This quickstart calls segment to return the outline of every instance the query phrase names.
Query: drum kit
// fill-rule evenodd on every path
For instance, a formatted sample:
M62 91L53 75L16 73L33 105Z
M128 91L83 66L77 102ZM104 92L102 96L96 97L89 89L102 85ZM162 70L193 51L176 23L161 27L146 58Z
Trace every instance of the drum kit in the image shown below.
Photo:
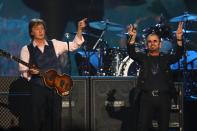
M86 64L84 71L86 73L82 73L82 75L86 75L107 76L138 76L140 67L136 62L130 59L125 48L116 47L114 48L110 48L102 45L108 43L104 40L104 36L106 32L117 32L117 36L124 37L129 34L125 33L122 35L118 34L124 30L126 26L106 20L107 21L98 21L90 22L89 25L91 28L102 31L99 37L93 34L83 33L88 36L96 38L97 40L92 49L92 51L89 51L88 55L82 51L78 52L81 56L85 57L89 64ZM177 63L171 66L172 69L177 70L184 68L197 69L197 45L187 42L187 38L189 34L197 33L197 31L192 30L188 30L189 24L191 22L197 22L197 15L187 13L183 13L185 14L170 19L169 22L184 22L184 40L185 54L181 60ZM142 52L146 51L145 43L145 37L151 32L155 32L161 36L162 46L160 51L163 53L174 53L173 39L176 32L171 30L171 26L170 26L165 22L161 21L154 26L151 26L144 29L142 39L136 46L136 50ZM95 71L93 74L89 73L88 68L91 64ZM189 47L192 51L188 51ZM183 62L187 59L185 63ZM82 71L83 72L83 68Z

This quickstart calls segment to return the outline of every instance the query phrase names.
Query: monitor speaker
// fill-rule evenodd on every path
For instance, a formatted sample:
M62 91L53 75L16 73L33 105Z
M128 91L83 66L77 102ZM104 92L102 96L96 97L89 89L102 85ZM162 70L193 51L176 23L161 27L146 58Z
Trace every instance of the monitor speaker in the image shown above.
M0 93L0 127L5 128L3 129L8 129L12 127L18 127L26 131L30 131L31 125L30 127L29 123L32 119L29 119L28 114L31 114L31 109L27 108L31 108L31 104L29 98L30 95L26 92L23 91L27 91L25 86L20 84L19 85L19 86L13 88L12 85L13 82L17 83L19 81L14 81L18 78L16 77L7 77L3 76L5 77L0 77L0 86L1 84ZM62 99L62 131L83 130L83 131L88 130L89 126L89 93L89 78L87 77L73 77L74 85L71 92L70 96L64 97Z
M0 127L5 128L5 129L9 128L14 125L18 126L19 122L18 118L15 114L10 111L8 100L9 94L9 88L11 83L15 80L16 80L16 77L9 77L3 76L5 77L0 77L0 86L1 84L0 91Z
M73 77L74 86L73 87L70 95L65 97L63 97L62 104L62 130L65 131L88 131L89 127L89 78L87 77Z
M128 131L135 130L136 118L136 111L133 102L133 90L136 85L136 81L135 78L131 77L92 77L91 80L91 130L94 131Z

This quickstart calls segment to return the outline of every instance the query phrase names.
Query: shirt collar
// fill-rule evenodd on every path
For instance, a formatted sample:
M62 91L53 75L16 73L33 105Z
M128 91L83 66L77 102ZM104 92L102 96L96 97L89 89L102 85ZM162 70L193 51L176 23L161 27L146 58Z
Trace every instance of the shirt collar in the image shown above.
M36 47L37 45L37 44L34 40L33 42L33 46ZM47 45L48 47L48 43L45 39L44 45Z

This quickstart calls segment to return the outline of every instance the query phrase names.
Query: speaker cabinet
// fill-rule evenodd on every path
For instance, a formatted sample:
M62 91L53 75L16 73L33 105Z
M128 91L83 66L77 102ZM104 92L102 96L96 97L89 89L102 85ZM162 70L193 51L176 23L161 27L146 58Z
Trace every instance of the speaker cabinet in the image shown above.
M30 87L28 90L27 83L27 82L22 79L23 78L17 79L17 77L0 77L0 86L1 84L0 93L0 127L5 128L3 129L15 128L19 128L23 131L30 131L31 129L31 117L29 116L31 112L31 108L30 97L31 99ZM24 81L22 82L22 84L20 80Z
M171 107L172 111L177 114L177 115L176 119L178 116L178 125L179 125L178 127L179 131L183 131L184 129L183 124L184 126L183 113L184 112L183 109L184 109L183 106L184 91L183 84L182 82L175 82L174 85L178 93L177 96L178 94L177 99L177 104L172 102L172 106ZM171 123L173 123L172 119L171 118ZM174 105L174 109L173 107Z
M138 127L136 127L138 121L139 101L134 99L137 92L133 92L137 88L133 88L136 86L136 79L131 77L92 77L91 80L91 130L94 131L127 131L134 130ZM177 94L177 103L173 102L172 100L169 128L181 131L183 130L183 90L182 83L174 83L174 85L178 93ZM157 121L153 120L152 124L153 128L153 129L157 129L158 126Z
M67 96L62 98L62 131L81 130L86 131L84 130L88 130L89 126L89 78L87 77L73 77L74 84L70 97ZM31 106L27 105L27 104L31 105L30 100L28 102L29 95L25 94L21 92L19 94L18 90L13 91L9 88L12 86L10 86L13 81L17 79L17 77L0 77L0 86L1 84L0 93L0 127L7 129L14 126L21 128L25 128L24 131L29 131L28 126L30 124L25 122L31 120L27 120L28 116L27 116L30 110L29 109L27 113L27 108ZM14 100L11 107L15 108L19 108L22 113L23 113L23 118L21 122L21 113L18 114L15 109L13 112L9 106L11 104L7 102L11 99L12 100ZM20 90L24 87L19 86ZM27 101L24 101L26 104L25 104L21 101L25 100ZM69 102L69 97L70 99L71 102Z
M130 104L133 102L129 100L130 95L130 91L135 87L136 83L135 78L131 77L92 77L91 80L91 130L94 131L118 131L123 130L125 131L133 129L132 126L133 121L130 119L134 117L132 105Z
M136 129L137 121L137 116L139 109L139 105L138 100L135 99L137 94L136 89L136 77L73 77L74 85L71 92L70 96L66 96L62 98L62 131L123 131L130 131ZM5 77L0 77L0 127L7 129L14 126L17 126L25 128L25 131L29 131L29 123L28 114L27 110L30 111L31 103L27 101L29 101L29 94L15 92L11 90L10 85L17 77L7 77L3 76ZM183 131L183 87L182 83L174 83L175 87L178 93L177 105L173 100L172 103L172 110L171 117L169 125L170 128L175 128L176 130ZM19 100L19 109L23 114L19 114L14 110L17 104L13 104L10 109L10 100ZM153 129L156 129L158 125L156 121L153 121ZM23 87L21 85L20 91Z
M18 125L18 119L15 115L10 112L8 104L8 103L9 87L12 81L13 81L17 78L15 77L0 77L0 127L4 128L8 128L12 126L13 124Z
M176 95L177 100L176 101L172 100L171 103L171 111L169 124L169 128L173 129L177 131L183 131L183 83L179 82L175 82L174 85L175 88L177 92L177 97ZM156 129L158 128L158 124L156 120L153 120L152 125L154 126L152 127Z
M88 131L89 129L89 78L87 77L73 77L74 86L73 87L70 96L63 97L62 104L62 125L63 131Z

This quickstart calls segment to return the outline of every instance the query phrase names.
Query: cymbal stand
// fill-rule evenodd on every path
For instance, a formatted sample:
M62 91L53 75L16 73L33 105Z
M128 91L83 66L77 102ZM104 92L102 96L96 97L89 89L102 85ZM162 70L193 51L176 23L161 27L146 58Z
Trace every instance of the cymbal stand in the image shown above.
M90 56L91 58L90 53L87 49L87 46L83 46L83 48L82 49L85 55L84 57L83 55L81 56L86 58L85 61L84 65L83 65L85 69L82 71L82 75L85 76L89 76L91 71L90 68L90 61L89 63L90 59Z
M98 65L97 74L98 76L102 76L105 75L103 71L103 56L104 50L101 45L102 42L104 42L103 37L105 33L107 30L107 23L106 26L104 29L103 31L102 29L102 32L100 36L93 47L93 52L97 47L99 44L98 53Z
M183 85L184 93L186 94L184 94L186 98L190 97L191 93L190 89L188 85L188 79L187 81L188 77L187 79L188 74L187 63L187 52L186 45L187 45L189 41L188 39L188 35L186 31L188 27L189 22L187 19L184 24L184 31L186 32L183 32L183 40L184 38L183 43L183 47L184 51L183 58Z

